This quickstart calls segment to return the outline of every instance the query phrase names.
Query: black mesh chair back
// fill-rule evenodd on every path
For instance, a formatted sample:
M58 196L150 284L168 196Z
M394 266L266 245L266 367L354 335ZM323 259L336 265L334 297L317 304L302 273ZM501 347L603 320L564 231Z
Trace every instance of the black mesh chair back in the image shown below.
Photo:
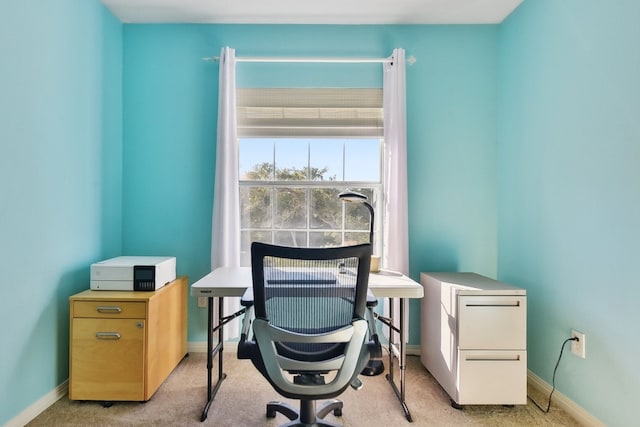
M369 349L365 341L369 325L365 319L371 248L370 244L342 247L320 248L292 248L254 242L251 249L253 289L252 307L255 313L252 330L255 340L250 339L244 331L238 349L238 358L249 358L276 390L285 397L301 400L300 423L291 425L334 425L320 418L332 411L336 414L341 413L342 401L332 401L316 413L315 400L337 397L350 385L361 384L357 377L369 359ZM279 403L267 405L267 416L275 416L275 411L281 412L292 419L298 412ZM331 378L325 381L325 373L336 372Z
M364 318L369 267L367 254L369 245L334 248L291 248L255 243L252 247L252 266L254 285L254 299L256 318L267 320L271 325L287 331L302 334L319 334L334 331L350 325L353 320ZM277 343L278 353L284 356L309 361L331 358L343 352L344 343Z

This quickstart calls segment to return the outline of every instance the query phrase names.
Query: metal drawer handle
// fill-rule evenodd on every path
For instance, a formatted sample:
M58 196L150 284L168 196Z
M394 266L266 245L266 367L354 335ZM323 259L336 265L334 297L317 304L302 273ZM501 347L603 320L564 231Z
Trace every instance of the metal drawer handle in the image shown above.
M465 306L468 307L519 307L520 305L520 301L516 301L515 303L509 303L501 304L497 303L491 304L478 304L466 303Z
M118 306L98 306L97 308L97 312L102 313L120 313L122 312L122 308Z
M106 340L119 340L121 337L120 333L116 332L97 332L95 336L99 339Z
M514 361L520 361L520 357L519 355L512 358L488 358L468 357L464 359L467 361L488 361L493 362Z

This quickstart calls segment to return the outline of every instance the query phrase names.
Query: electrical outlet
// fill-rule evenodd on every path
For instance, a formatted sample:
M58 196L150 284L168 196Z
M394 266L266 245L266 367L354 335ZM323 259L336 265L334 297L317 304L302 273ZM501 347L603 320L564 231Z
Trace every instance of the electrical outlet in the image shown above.
M582 358L586 358L586 337L584 333L571 329L571 338L578 338L578 340L571 341L571 349L572 353Z
M207 297L201 296L199 296L198 299L198 307L201 308L206 308L207 306Z

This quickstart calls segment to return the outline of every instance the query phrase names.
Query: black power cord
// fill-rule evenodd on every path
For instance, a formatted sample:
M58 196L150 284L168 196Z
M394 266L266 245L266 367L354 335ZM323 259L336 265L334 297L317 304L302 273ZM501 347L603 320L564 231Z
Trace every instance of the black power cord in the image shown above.
M579 341L578 337L573 337L565 340L562 345L559 356L553 371L552 382L552 389L549 396L546 410L541 407L530 395L528 397L536 407L545 413L549 413L550 409L551 401L552 396L555 390L555 382L556 372L560 362L565 346L568 342L573 341Z

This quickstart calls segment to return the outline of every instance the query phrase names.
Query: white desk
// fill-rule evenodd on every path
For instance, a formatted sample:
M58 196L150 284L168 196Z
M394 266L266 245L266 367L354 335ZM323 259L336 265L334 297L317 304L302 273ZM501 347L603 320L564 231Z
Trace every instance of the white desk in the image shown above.
M201 422L207 418L208 411L213 399L226 375L223 370L223 353L224 339L222 326L243 313L244 309L227 316L223 316L223 298L228 297L242 297L247 288L252 286L251 267L230 268L223 267L215 270L194 283L191 287L191 296L208 297L208 332L207 367L208 371L207 392L207 401L201 417ZM380 320L399 335L399 342L395 342L393 333L389 333L389 364L387 378L401 403L406 417L409 422L413 421L405 399L405 378L407 331L405 315L409 298L423 298L423 289L422 285L404 275L383 270L378 273L371 273L369 277L369 288L377 298L390 298L390 318L379 317ZM218 354L218 379L214 387L212 380L213 358ZM396 385L393 375L395 357L398 361L400 377L400 388ZM214 324L213 298L218 296L218 322ZM395 317L393 300L399 298L399 316ZM213 346L213 335L218 332L218 343Z

